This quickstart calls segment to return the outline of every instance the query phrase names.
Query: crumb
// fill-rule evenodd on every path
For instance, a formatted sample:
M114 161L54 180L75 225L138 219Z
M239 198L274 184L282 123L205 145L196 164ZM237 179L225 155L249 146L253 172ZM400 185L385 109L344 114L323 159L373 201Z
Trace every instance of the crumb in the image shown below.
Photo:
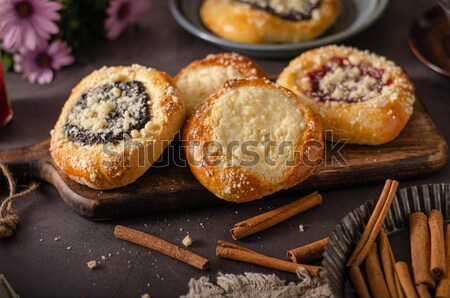
M148 294L144 294L140 297L143 298L150 298L152 297Z
M43 242L43 239L38 240L41 242Z
M300 232L304 232L305 230L303 225L299 225L299 230Z
M90 261L86 263L88 268L92 270L97 268L97 262L95 260L91 260L93 261Z
M182 241L183 245L187 247L191 246L193 241L190 235L187 235Z
M101 258L103 260L107 260L107 258L106 257L102 255Z
M56 237L55 236L54 241L58 241L62 238L58 236L59 237Z
M67 250L71 250L71 247L69 246L68 245Z

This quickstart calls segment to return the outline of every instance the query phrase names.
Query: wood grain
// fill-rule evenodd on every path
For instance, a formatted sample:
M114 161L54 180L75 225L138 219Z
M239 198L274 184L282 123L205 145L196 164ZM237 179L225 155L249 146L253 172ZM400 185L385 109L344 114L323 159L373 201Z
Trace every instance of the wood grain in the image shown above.
M165 167L152 167L139 179L129 186L107 191L98 191L76 183L58 170L52 161L49 152L49 139L39 144L21 149L0 151L0 161L7 163L15 175L23 179L36 179L48 182L56 187L64 201L79 215L94 220L103 220L126 216L146 214L153 212L168 211L183 208L194 208L225 203L207 191L195 178L187 167L180 167L172 163ZM385 145L377 146L344 145L340 151L341 155L334 154L340 147L327 142L324 161L310 178L293 188L276 193L271 197L279 197L297 194L305 191L331 189L379 182L389 178L399 180L430 175L445 167L448 156L446 143L422 105L418 102L415 107L415 111L410 121L397 139ZM168 151L164 153L167 161Z

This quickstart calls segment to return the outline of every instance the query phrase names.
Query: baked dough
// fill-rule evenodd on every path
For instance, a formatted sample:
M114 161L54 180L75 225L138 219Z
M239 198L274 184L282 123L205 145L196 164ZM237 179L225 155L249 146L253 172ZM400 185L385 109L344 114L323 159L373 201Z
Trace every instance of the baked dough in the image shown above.
M303 104L309 107L321 117L324 128L333 132L329 137L333 140L346 139L349 143L375 145L386 143L396 138L408 121L413 112L413 107L415 100L414 86L402 70L395 63L375 54L353 48L341 46L327 46L306 52L290 62L289 66L285 68L278 78L277 83L295 92L300 98Z
M95 189L109 189L123 186L132 183L145 172L160 155L181 128L185 119L185 106L180 92L168 75L157 70L137 65L130 66L104 67L87 76L73 89L51 134L51 156L62 171L77 182Z
M234 78L265 77L263 70L257 64L247 57L234 53L222 53L220 54L211 54L203 59L194 61L181 71L174 79L177 85L182 93L186 103L187 115L191 115L195 108L209 96L219 90L227 80Z
M200 11L200 15L203 22L207 28L217 35L228 40L241 43L261 44L262 43L291 43L307 41L314 39L324 33L336 20L340 10L340 4L339 0L205 0L202 5Z
M279 190L293 187L307 178L321 161L323 153L322 128L319 117L313 112L300 103L299 98L292 92L265 79L253 78L254 79L228 80L222 89L204 101L188 119L183 130L183 138L186 156L192 172L202 185L219 197L229 201L240 202L251 201L273 193Z

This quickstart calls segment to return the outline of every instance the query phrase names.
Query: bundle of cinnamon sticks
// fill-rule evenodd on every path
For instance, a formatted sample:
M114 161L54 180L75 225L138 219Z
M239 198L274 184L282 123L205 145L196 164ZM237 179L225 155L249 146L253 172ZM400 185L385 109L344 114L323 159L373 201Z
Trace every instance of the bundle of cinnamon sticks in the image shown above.
M444 222L442 212L433 209L428 217L423 212L415 212L410 215L409 220L411 255L413 278L406 262L396 261L388 237L382 227L399 183L388 179L363 233L356 247L347 262L349 269L349 275L358 297L373 297L377 298L396 297L419 298L429 297L450 298L450 230L448 226L444 238ZM364 264L364 269L360 266Z

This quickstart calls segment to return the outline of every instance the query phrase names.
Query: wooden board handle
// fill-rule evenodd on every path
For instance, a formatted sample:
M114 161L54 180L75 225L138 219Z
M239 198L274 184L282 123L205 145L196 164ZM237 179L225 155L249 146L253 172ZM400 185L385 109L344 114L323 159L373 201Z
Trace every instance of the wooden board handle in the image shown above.
M48 151L49 149L50 139L47 139L38 144L27 147L16 149L0 150L0 162L4 163L9 166L14 175L21 178L26 178L30 179L41 178L39 169L45 166L53 166L52 160Z

